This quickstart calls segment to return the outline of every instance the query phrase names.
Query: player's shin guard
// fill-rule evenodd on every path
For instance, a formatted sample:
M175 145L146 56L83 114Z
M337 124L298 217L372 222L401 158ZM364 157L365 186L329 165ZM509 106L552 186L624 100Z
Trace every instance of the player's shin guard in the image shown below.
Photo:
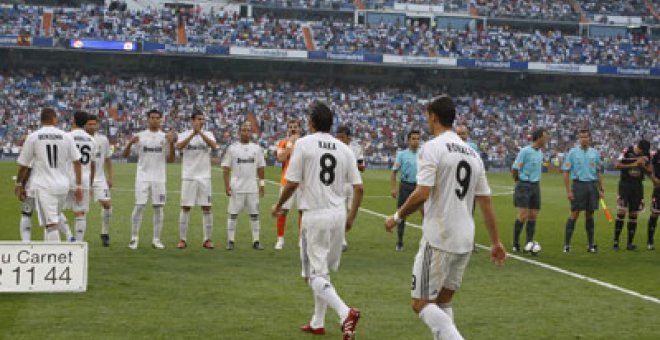
M569 218L566 223L565 230L565 240L564 245L566 246L570 246L572 237L574 230L576 220Z
M30 242L31 240L31 225L32 227L31 218L31 214L27 214L23 213L21 214L20 223L20 230L21 240L24 242Z
M135 206L132 213L132 226L131 235L132 239L137 239L139 235L139 232L142 221L143 215L144 205L135 205Z
M202 222L204 227L203 238L204 236L204 241L209 240L212 238L213 225L213 215L210 210L207 212L203 212L202 217Z
M76 216L75 219L76 241L83 241L86 229L86 218L83 214L83 216Z
M526 239L527 243L533 241L535 233L535 229L536 221L534 220L528 220L526 226Z
M228 220L227 228L228 240L233 242L235 239L235 233L237 222L238 215L236 214L230 214Z
M620 239L620 236L623 229L624 224L625 214L619 214L617 213L615 225L615 230L614 239L617 243Z
M71 240L73 237L72 233L69 226L68 221L66 217L63 213L60 213L58 227L60 231L64 234L67 241ZM59 240L59 235L58 238Z
M637 226L637 217L629 216L628 221L627 227L628 229L628 235L627 244L629 245L633 244Z
M310 322L310 326L316 329L320 328L324 328L325 315L327 308L327 302L321 297L314 293L314 300L315 304L314 309L314 314Z
M586 218L585 223L586 232L587 236L588 244L590 247L594 245L595 224L593 218Z
M110 234L109 233L109 229L110 221L112 214L112 208L108 208L108 209L103 208L102 210L101 208L101 234L106 235Z
M452 304L450 303L437 303L438 307L446 314L449 316L453 323L453 311Z
M435 304L429 303L420 311L419 316L431 330L435 339L450 339L452 340L463 339L450 317L446 314Z
M164 216L164 209L162 205L157 205L159 206L153 206L154 211L153 216L153 222L154 228L153 239L160 240L162 230L163 226Z
M654 245L654 234L656 229L657 223L658 215L651 215L648 222L648 227L647 244L650 245Z
M254 242L259 241L260 233L260 226L259 215L257 214L251 214L250 217L250 221L252 233L252 241Z
M520 235L522 231L523 227L523 222L517 219L516 220L514 224L514 234L513 245L515 246L519 246L519 241Z
M317 296L326 301L328 305L334 309L337 313L342 321L348 316L349 310L348 306L344 302L338 295L335 289L328 279L324 277L320 276L314 276L309 279L309 284L312 289Z
M179 226L179 230L180 240L188 241L187 240L187 235L189 220L189 211L187 211L183 209L181 209L180 213Z
M279 237L283 237L286 223L286 215L279 215L276 222L277 224L277 236Z

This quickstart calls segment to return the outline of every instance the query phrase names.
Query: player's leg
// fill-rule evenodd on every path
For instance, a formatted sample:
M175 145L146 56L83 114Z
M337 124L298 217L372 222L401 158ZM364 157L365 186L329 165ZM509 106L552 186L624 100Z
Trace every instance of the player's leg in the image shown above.
M401 182L399 186L399 195L397 201L397 209L401 207L405 202L408 198L412 192L410 185ZM405 225L406 223L405 219L401 219L397 226L397 242L395 248L395 250L399 252L403 250L404 242Z
M132 213L132 217L131 240L129 244L129 248L133 249L137 249L139 242L139 233L142 221L144 210L151 190L150 183L142 181L138 182L136 180L135 189L135 205Z
M595 182L586 184L588 189L587 194L585 201L585 205L584 209L586 210L585 217L585 227L587 238L588 244L587 251L591 253L597 253L597 246L595 242L595 230L594 213L598 208L599 193L598 192L597 184Z
M527 184L525 183L518 182L515 187L514 192L514 205L518 210L518 211L514 225L512 252L517 253L521 250L519 239L522 232L523 227L528 220L529 210L530 190Z
M161 235L164 222L164 206L166 202L166 183L160 183L152 182L151 185L152 198L153 216L153 225L154 227L153 232L152 247L155 249L164 249L165 247L161 240Z
M67 195L54 195L43 191L37 190L35 193L35 207L37 210L38 219L40 225L45 227L45 241L60 242L60 237L58 225L60 221L61 210Z
M86 215L89 209L90 191L88 190L83 190L83 196L80 202L73 201L72 209L74 213L75 221L76 241L84 241L84 236L86 231L87 225Z
M227 250L233 250L235 246L235 235L237 223L238 215L243 208L245 200L245 194L232 192L231 196L229 198L228 210L227 233Z
M34 210L34 198L28 196L21 202L21 206L20 229L20 234L22 242L31 242L32 215Z
M264 250L264 249L260 242L260 231L259 208L259 193L251 193L246 195L246 205L249 215L252 234L253 249L258 250Z
M198 186L196 203L202 208L203 243L203 247L207 249L213 249L214 245L212 241L213 224L212 205L212 188L211 179L204 180L206 181L197 182Z
M72 241L70 242L76 241L76 240L72 233L67 219L63 212L60 212L60 216L59 221L57 226L59 230L64 236L66 241Z
M282 214L278 215L276 219L277 235L277 240L275 246L275 250L279 250L283 249L284 243L284 233L286 225L286 217L289 210L292 204L293 197L283 203L282 209L283 208ZM283 192L283 187L280 187L279 195Z
M628 203L629 199L628 197L629 191L629 187L620 181L618 186L617 207L617 214L615 223L615 227L613 245L613 250L619 250L619 246L620 236L622 232L625 220L626 212L629 208Z
M563 251L568 254L570 251L572 237L575 227L576 222L579 217L580 210L574 210L573 204L571 201L571 211L566 223L565 230L565 239Z
M101 182L96 182L93 187L96 201L98 201L101 207L101 227L100 238L104 247L108 247L110 244L109 230L112 214L111 193L106 181L104 180Z
M627 225L628 231L627 245L626 250L635 250L638 248L634 243L634 238L636 233L637 225L637 221L638 213L642 211L644 207L643 198L643 187L641 183L637 184L638 185L631 186L630 199L628 205L630 208L628 212L628 221Z
M536 228L536 220L541 204L540 187L538 183L536 184L530 184L529 191L530 189L529 204L528 202L529 213L527 217L526 232L526 245L534 241L534 237Z
M647 250L655 250L654 243L654 236L657 224L657 220L660 213L660 188L655 188L653 193L652 200L651 214L648 221L647 246Z
M180 239L176 248L183 249L187 247L187 236L189 221L189 215L191 207L194 205L196 196L196 186L194 181L184 179L181 183L181 206L179 220L179 233Z
M352 205L353 193L353 188L351 185L347 185L345 189L345 204L347 212L350 211ZM347 236L345 232L343 238L342 243L342 251L344 252L349 249L348 248L348 244L346 238Z

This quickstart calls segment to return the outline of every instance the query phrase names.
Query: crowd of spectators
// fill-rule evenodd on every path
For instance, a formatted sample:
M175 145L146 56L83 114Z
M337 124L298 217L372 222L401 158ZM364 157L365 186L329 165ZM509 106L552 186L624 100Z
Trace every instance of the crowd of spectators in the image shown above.
M526 0L471 0L472 5L477 9L477 13L481 16L494 17L514 18L532 20L569 21L578 22L579 16L573 9L569 0L534 0L530 1Z
M59 74L18 70L0 76L0 137L5 153L18 150L25 135L38 127L40 109L45 106L54 107L61 115L61 126L67 128L73 111L82 109L103 116L102 128L117 149L122 149L132 134L146 127L145 112L154 107L164 112L164 128L182 132L187 126L190 113L197 108L207 114L207 128L214 132L220 144L225 146L236 139L239 124L247 119L253 120L257 128L254 137L272 156L276 141L286 134L286 122L291 118L306 119L306 109L315 99L327 102L336 114L337 123L349 124L356 140L363 145L369 164L391 164L397 149L405 145L405 136L410 129L426 130L423 115L425 101L441 92L448 92L455 100L460 122L466 123L472 131L472 140L479 144L488 165L504 167L511 163L518 149L528 143L528 135L534 127L543 126L548 128L552 137L545 155L549 161L557 158L574 144L576 128L588 127L592 128L595 147L610 161L618 155L622 147L644 137L652 139L656 148L660 143L660 99L656 97L617 98L613 97L588 98L571 95L515 95L499 92L458 92L447 89L422 89L360 85L346 86L311 83L297 80L252 82L223 79L205 80L181 79L174 80L164 77L106 74L87 74L76 71L63 71Z
M629 0L623 1L601 0L582 0L580 2L583 10L592 17L595 15L610 16L619 16L638 17L642 18L645 23L658 23L657 17L656 19L647 7L644 0ZM655 3L657 8L657 0L651 3ZM607 19L602 21L607 22Z
M237 13L221 10L213 13L191 12L184 18L187 22L187 36L189 44L306 50L303 27L308 25L312 28L315 45L322 50L336 52L393 54L411 56L439 56L459 58L471 58L492 61L523 61L553 63L597 64L636 67L656 67L660 60L660 41L648 38L644 35L594 38L564 35L560 30L525 32L516 31L507 27L490 27L486 29L442 28L435 25L416 24L412 25L401 24L356 25L352 23L328 21L307 22L273 18L265 15L257 18L239 18ZM131 40L170 43L176 43L177 15L166 9L141 12L104 11L92 6L83 9L57 10L54 17L53 36L64 38L94 38L116 40ZM0 35L25 34L41 35L41 13L44 8L27 6L15 8L0 8Z

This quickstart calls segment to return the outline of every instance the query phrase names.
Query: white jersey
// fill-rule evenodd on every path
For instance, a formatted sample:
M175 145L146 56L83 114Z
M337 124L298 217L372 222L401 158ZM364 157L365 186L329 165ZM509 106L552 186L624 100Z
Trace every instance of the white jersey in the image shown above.
M181 150L182 156L182 179L196 180L211 179L211 162L210 155L212 150L200 135L193 137L189 144ZM188 130L179 135L178 142L181 142L189 137L193 132L192 130ZM203 131L204 134L210 139L215 142L215 138L213 134L207 131Z
M487 196L491 194L483 164L478 154L458 137L453 131L446 131L428 142L420 149L418 159L417 185L431 187L430 195L424 206L423 236L434 247L450 253L466 253L473 251L474 233L474 222L472 214L475 196Z
M28 166L32 165L31 182L31 189L43 190L51 194L58 195L68 193L70 187L69 178L69 164L80 159L80 154L75 146L73 139L63 131L52 126L46 126L29 135L24 144L21 152L17 161L20 166Z
M166 183L166 165L169 148L165 133L161 131L153 132L145 130L138 133L139 141L133 146L137 147L138 158L136 182L145 182Z
M345 199L345 184L357 185L362 183L353 153L346 145L327 133L318 132L297 140L286 175L286 180L299 183L298 189L300 193L299 210L327 209L331 208L344 209Z
M97 151L95 155L96 168L95 169L95 178L94 182L106 182L105 171L105 160L111 157L112 155L108 138L104 135L97 133L93 137L97 146Z
M231 189L233 193L258 193L257 178L257 169L265 167L265 161L262 148L254 143L250 143L244 144L237 142L230 145L223 158L221 166L226 167L231 169Z
M363 163L364 161L364 152L362 146L358 143L354 141L352 141L349 145L349 147L353 153L355 157L357 163Z
M90 182L92 161L94 163L97 150L96 144L92 136L82 129L75 129L68 133L73 139L77 149L80 153L81 173L82 179L81 183L83 188L86 189L90 188L92 183ZM75 174L72 166L69 165L71 189L75 189Z

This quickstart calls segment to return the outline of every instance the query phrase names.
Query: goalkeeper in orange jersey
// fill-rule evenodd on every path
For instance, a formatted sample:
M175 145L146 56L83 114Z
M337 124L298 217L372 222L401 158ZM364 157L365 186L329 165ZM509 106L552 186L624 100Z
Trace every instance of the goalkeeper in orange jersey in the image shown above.
M280 193L287 183L286 176L290 158L292 154L296 140L300 137L301 129L300 121L293 119L287 123L287 137L277 142L277 149L276 156L278 161L282 163L282 169L280 181ZM288 212L298 200L296 192L292 197L283 204L282 208L282 212L277 218L277 241L275 247L276 251L283 249L284 243L284 232L286 224L286 216Z
M571 240L576 221L579 216L580 211L585 211L585 224L588 242L587 251L591 253L597 253L597 247L594 240L594 211L598 209L599 199L604 197L604 190L601 171L603 164L602 158L597 150L590 146L591 140L591 132L587 129L581 129L578 133L578 138L579 144L570 150L563 161L562 168L567 196L570 203L570 216L566 223L564 248L563 251L568 254L571 249Z

